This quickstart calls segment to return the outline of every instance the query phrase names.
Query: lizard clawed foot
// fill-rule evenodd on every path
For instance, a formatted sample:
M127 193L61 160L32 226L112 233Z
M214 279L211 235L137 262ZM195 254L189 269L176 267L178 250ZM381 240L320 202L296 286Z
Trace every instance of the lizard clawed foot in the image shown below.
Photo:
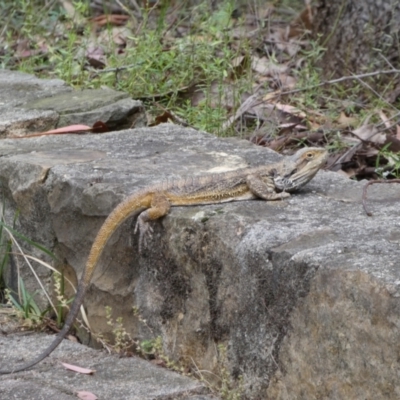
M147 238L151 238L152 237L153 229L150 224L146 215L145 211L138 216L134 231L135 235L138 231L139 233L139 253L142 253L143 248L148 246L147 245Z

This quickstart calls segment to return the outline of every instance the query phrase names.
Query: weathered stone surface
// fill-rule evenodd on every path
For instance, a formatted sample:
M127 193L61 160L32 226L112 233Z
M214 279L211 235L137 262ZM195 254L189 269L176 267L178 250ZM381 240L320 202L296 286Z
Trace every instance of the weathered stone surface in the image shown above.
M55 110L59 115L59 120L57 126L65 126L73 124L86 124L90 126L96 122L101 121L106 124L110 130L118 128L120 129L132 127L135 120L138 116L134 114L143 113L143 107L140 101L130 99L128 94L123 92L119 92L109 89L100 89L94 90L89 89L70 93L63 93L49 98L45 98L34 100L24 104L24 108L38 110ZM144 126L145 122L138 126L136 127Z
M111 130L145 126L147 122L142 102L130 99L128 94L108 89L74 91L61 80L43 80L28 74L12 71L0 70L0 137L24 136L30 133L43 132L47 130L74 124L83 124L91 126L98 121L102 121Z
M32 400L53 399L71 400L77 398L77 391L87 391L93 393L100 399L147 400L157 399L162 400L212 400L217 398L207 394L208 390L199 382L137 358L121 358L109 355L69 341L64 341L54 353L34 370L29 371L15 375L0 376L0 399ZM35 349L39 346L44 348L51 343L53 337L41 334L29 334L24 336L18 335L6 337L0 335L0 358L1 366L23 360L27 360L34 356ZM66 370L61 364L63 362L91 369L95 371L92 375L85 375Z
M47 97L51 97L57 94L69 92L72 92L72 88L67 86L64 81L58 79L44 80L36 77L32 75L20 72L6 70L0 69L0 110L2 111L20 106L26 103L26 102Z
M55 111L49 110L32 110L12 109L12 110L1 111L0 124L0 137L19 136L23 136L28 132L44 132L53 128L58 125L59 115Z
M399 331L400 321L400 312L398 288L399 281L394 281L394 288L391 284L383 285L367 270L355 269L345 271L325 270L318 273L312 283L309 295L300 301L290 318L291 333L283 340L279 356L281 368L274 378L268 392L270 399L316 399L320 398L335 399L400 399L399 371L400 337ZM384 258L378 267L385 269ZM343 256L347 255L349 250L343 249ZM283 371L291 371L284 375ZM364 251L360 245L360 252Z
M217 344L228 346L228 363L233 376L243 375L247 398L256 399L370 398L395 399L399 395L400 311L399 225L398 189L393 185L371 186L369 203L377 214L371 218L366 216L360 205L362 184L349 181L333 173L320 172L301 192L282 202L253 201L210 206L173 208L168 216L153 224L154 234L141 256L137 251L137 237L132 233L134 221L128 221L113 236L100 262L85 302L93 330L105 332L111 328L106 325L104 305L112 306L115 316L122 316L127 330L141 340L161 335L167 355L183 364L219 373ZM58 256L58 267L63 266L70 276L81 273L92 241L104 219L118 202L128 194L166 176L201 173L275 161L280 157L269 151L236 139L219 139L203 133L170 125L164 125L151 129L139 129L101 135L46 137L21 140L0 141L0 177L7 206L7 219L12 222L13 209L21 209L18 228L29 237L50 247ZM139 307L140 319L133 315L132 306ZM203 373L206 379L213 379L211 374Z

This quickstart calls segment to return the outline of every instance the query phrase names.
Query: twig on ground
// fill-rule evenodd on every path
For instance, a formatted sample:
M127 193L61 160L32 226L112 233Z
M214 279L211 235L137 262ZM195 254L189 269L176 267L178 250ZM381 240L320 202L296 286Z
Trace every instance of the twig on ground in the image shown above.
M373 215L368 209L366 205L367 190L370 185L380 183L400 183L400 179L393 179L389 180L372 180L367 183L364 187L363 190L362 201L363 207L365 211L368 216L372 216Z
M119 66L117 67L104 69L100 70L96 70L95 73L96 74L112 72L116 72L117 73L124 70L138 66L145 64L145 61L141 61L143 62L138 62L136 63L123 66Z
M142 29L144 25L148 20L151 14L159 5L161 0L157 0L152 6L151 8L147 10L147 12L146 21L142 20L139 24L135 32L135 36L138 36Z
M376 71L368 73L356 75L346 76L328 81L321 82L320 84L313 85L284 92L278 93L274 96L268 99L269 101L273 98L278 97L282 95L292 94L313 89L327 85L334 84L342 82L349 80L360 79L374 76L382 74L400 74L400 69L392 69L390 70Z
M226 130L239 118L247 111L251 108L257 105L261 105L264 101L258 101L259 95L260 94L256 93L255 93L244 101L237 110L235 114L229 118L228 119L221 127L221 131L225 131Z
M130 0L130 2L137 13L138 17L142 18L143 16L142 11L138 4L137 4L136 0Z
M395 123L387 127L386 126L378 131L377 133L380 133L386 131L386 130L390 130L395 127L399 124L399 121L396 121ZM398 117L400 117L400 111L392 116L388 117L387 120L388 121L392 120ZM378 128L385 125L385 123L384 121L374 126L377 128Z
M397 110L398 109L391 104L385 99L384 99L382 95L380 94L372 87L366 82L364 81L359 77L353 74L354 78L360 82L360 84L367 88L370 91L376 96L384 103L389 107L395 110Z

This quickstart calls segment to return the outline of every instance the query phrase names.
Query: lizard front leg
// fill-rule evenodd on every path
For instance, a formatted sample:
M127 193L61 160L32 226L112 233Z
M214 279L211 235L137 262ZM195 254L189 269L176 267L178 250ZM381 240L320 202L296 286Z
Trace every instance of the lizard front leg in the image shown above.
M256 175L248 175L246 178L246 183L250 191L256 196L265 200L278 200L290 197L290 193L284 192L277 193L274 182L272 177L265 177L262 179Z
M151 221L158 219L164 216L170 211L171 205L167 197L164 193L154 193L152 199L150 208L142 212L138 215L134 233L139 232L139 252L141 252L143 248L143 245L146 245L146 236L151 236L153 229L150 224L150 220Z

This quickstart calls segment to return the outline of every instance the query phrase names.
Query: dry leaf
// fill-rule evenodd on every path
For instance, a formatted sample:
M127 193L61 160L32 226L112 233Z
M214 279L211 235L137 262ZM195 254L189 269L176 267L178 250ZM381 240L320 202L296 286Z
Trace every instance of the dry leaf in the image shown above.
M235 39L240 39L251 38L259 34L260 30L259 28L254 29L250 30L245 26L237 26L231 30L231 37Z
M369 147L365 150L364 151L364 157L367 158L376 157L379 152L379 150L375 148L371 147Z
M66 337L66 339L75 343L79 343L79 342L76 336L72 335L73 334L68 334ZM58 331L59 333L59 330Z
M98 400L98 397L92 393L87 391L78 391L77 394L78 398L82 400Z
M300 118L306 118L307 116L304 112L297 108L293 106L285 104L277 103L276 102L275 107L278 109L282 111L293 115Z
M363 141L369 141L376 144L381 144L385 142L386 140L386 134L380 133L379 134L378 130L375 125L370 124L366 124L352 131L352 132L355 136Z
M396 138L397 137L391 135L387 135L386 138L386 139L380 148L386 147L388 150L394 153L399 153L400 151L400 140Z
M251 62L251 66L254 71L262 75L267 75L272 76L284 73L288 70L288 66L283 64L277 64L270 61L270 60L265 57L260 58L253 56L252 55Z
M378 113L380 117L386 128L390 128L391 124L390 120L388 118L381 109Z
M92 128L89 126L88 126L81 124L75 124L77 125L72 125L47 131L42 133L43 134L59 134L75 132L88 131L90 131Z
M398 84L394 89L393 91L389 92L390 93L386 96L386 100L390 103L392 104L392 103L396 102L396 101L400 95L400 84Z
M129 36L132 35L132 30L125 26L123 27L114 27L110 30L103 30L98 36L98 42L107 47L112 46L114 43L118 46L125 45Z
M339 118L337 120L338 125L339 123L339 128L351 127L355 126L358 122L358 119L354 117L349 117L342 111L340 114Z
M342 169L343 165L344 165L351 161L354 156L361 146L361 142L345 151L341 154L330 155L328 159L327 165L327 169L333 171L338 171Z
M290 32L290 28L286 29L277 29L269 35L268 40L274 43L278 50L285 52L290 56L293 57L298 53L301 47L302 42L293 39L289 40L288 36Z
M400 139L400 126L398 125L396 125L396 137L399 141Z
M291 23L289 29L289 35L288 33L289 38L291 38L297 36L302 35L307 31L312 31L312 26L313 17L312 8L308 5Z
M103 47L95 45L89 44L85 52L85 55L90 65L96 68L104 68L106 64L106 56Z
M91 19L89 20L99 27L101 27L105 25L117 25L115 26L125 25L127 20L131 19L128 15L114 14L105 14L98 16Z
M273 100L280 96L281 91L280 90L278 91L271 92L267 94L263 97L263 101L267 102L271 100Z
M45 132L35 133L23 136L10 136L10 138L17 139L21 139L40 136L59 134L64 134L75 133L75 134L84 132L88 132L92 130L92 128L88 126L79 124L75 125L72 125L52 130L47 131Z
M290 90L295 88L297 83L297 79L292 76L288 75L284 73L280 73L277 77L274 78L279 80L281 90Z
M236 78L241 76L247 72L247 69L249 64L250 58L247 56L239 56L234 58L231 62L233 68L233 72L231 78Z
M231 63L233 68L236 68L242 65L244 60L245 60L245 56L241 56L243 55L239 56L238 56L232 59Z
M174 116L167 110L165 110L162 114L155 117L155 121L149 126L154 126L158 125L162 123L170 123L174 120Z
M61 3L68 16L73 20L76 25L80 25L85 23L84 18L76 11L75 6L74 6L72 1L68 0L60 0Z
M73 365L65 363L60 363L67 369L78 373L85 374L89 374L89 375L94 373L97 371L90 369L88 369Z

